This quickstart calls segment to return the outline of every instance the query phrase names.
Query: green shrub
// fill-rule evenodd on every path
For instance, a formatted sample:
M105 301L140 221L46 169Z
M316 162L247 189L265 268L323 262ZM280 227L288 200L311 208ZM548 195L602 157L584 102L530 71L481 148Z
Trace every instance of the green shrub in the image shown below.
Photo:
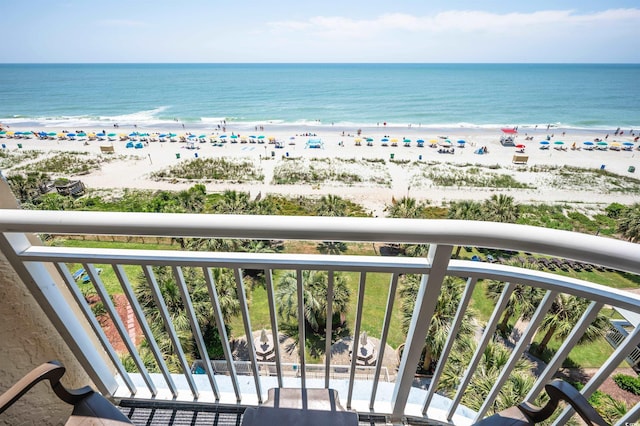
M630 392L636 395L640 395L640 378L622 374L617 374L613 376L614 382L622 389Z

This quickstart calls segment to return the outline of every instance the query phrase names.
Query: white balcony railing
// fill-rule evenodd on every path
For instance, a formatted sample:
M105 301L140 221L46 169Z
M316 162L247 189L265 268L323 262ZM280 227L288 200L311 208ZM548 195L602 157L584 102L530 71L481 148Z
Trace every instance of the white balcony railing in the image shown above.
M587 298L592 303L539 376L525 400L533 402L604 305L640 313L640 297L630 293L547 272L492 263L451 260L454 245L511 250L569 259L635 274L640 274L640 246L622 241L574 233L507 224L436 220L415 220L124 213L59 212L0 210L0 248L102 392L122 398L184 400L201 403L256 405L263 401L270 386L332 387L338 389L345 406L363 413L384 415L395 421L405 417L447 424L468 424L485 416L538 329L554 298L561 292ZM420 274L422 279L400 363L393 381L387 383L381 362L369 376L361 377L354 357L347 369L336 369L328 356L322 368L310 364L302 350L294 375L286 374L280 352L275 344L275 360L268 373L256 357L252 338L246 338L250 360L243 367L249 375L239 374L225 330L212 268L226 268L234 270L245 336L254 334L249 307L244 294L243 269L264 270L272 339L277 341L279 329L272 273L282 270L296 271L298 294L298 347L304 348L305 338L302 270L328 271L328 297L332 299L335 272L355 272L360 276L352 335L360 336L369 274L386 273L390 277L383 322L379 336L378 357L383 358L392 317L399 304L396 295L401 274ZM430 244L427 258L364 256L212 252L86 248L70 248L30 244L29 233L287 240ZM427 390L413 386L415 372L445 276L463 277L467 283L448 338L440 358L446 360L451 352L456 335L479 278L504 282L504 288L452 399L445 398L435 393L445 362L439 362ZM487 344L493 339L498 322L516 283L541 288L546 292L481 408L473 412L460 404ZM153 266L170 266L187 313L205 374L192 374L153 272ZM225 356L226 372L207 360L205 344L182 270L186 267L200 268L205 278ZM138 265L151 289L183 374L171 373L133 290L125 265ZM116 312L96 265L111 267L146 338L161 373L148 373L139 351ZM81 264L93 284L138 370L137 374L126 371L66 265ZM640 342L640 330L636 329L623 340L581 392L589 397ZM636 421L640 413L640 404L632 408L620 422ZM331 325L327 327L325 354L331 351ZM567 408L556 422L562 425L572 413ZM332 318L330 302L326 318Z

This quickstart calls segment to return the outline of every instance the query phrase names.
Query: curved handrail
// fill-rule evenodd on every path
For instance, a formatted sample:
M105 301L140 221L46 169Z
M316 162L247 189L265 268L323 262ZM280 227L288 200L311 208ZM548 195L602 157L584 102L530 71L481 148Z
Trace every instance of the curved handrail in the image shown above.
M153 213L153 220L149 220L149 213L0 210L0 232L35 232L69 234L85 233L89 230L94 234L232 238L380 242L407 243L430 243L450 245L465 245L540 253L597 264L632 273L640 273L640 245L614 239L572 232L521 225L490 222L447 220L311 217L187 214Z

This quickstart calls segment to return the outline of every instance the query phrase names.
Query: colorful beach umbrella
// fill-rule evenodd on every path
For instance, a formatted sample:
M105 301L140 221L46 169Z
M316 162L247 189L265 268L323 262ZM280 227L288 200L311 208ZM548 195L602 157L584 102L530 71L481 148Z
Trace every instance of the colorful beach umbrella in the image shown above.
M623 142L622 144L625 146L633 146L635 145L631 142Z
M589 146L593 146L594 144L595 143L590 141L587 141L583 142L583 145Z
M543 145L548 145L550 144L549 141L543 140L545 141L540 141L540 144Z
M562 141L555 141L554 144L557 145L564 145L564 142Z
M515 145L515 148L521 149L525 149L527 147L523 144L517 144L519 145Z
M460 139L462 140L458 140L457 143L460 144L465 144L466 142L467 141Z
M381 142L388 142L389 140L389 138L385 138L387 137L383 138L382 137Z
M598 144L596 145L601 146L607 146L608 144L607 142L601 141L596 143Z
M426 142L422 139L419 139L415 142L419 143L423 143Z

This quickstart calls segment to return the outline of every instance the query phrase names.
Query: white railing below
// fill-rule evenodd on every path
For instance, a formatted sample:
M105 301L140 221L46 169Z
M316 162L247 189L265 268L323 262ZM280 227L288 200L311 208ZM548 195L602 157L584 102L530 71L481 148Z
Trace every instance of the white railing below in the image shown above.
M527 348L557 293L566 293L586 298L592 303L539 377L525 400L533 403L547 381L554 375L600 309L605 305L640 313L640 296L556 274L511 266L451 259L454 245L472 246L519 251L565 258L633 273L640 274L640 245L569 232L495 223L450 221L334 218L309 218L120 213L56 212L0 210L0 248L53 322L102 392L121 397L168 399L250 405L263 403L268 388L286 386L338 388L344 405L357 411L386 415L395 422L405 417L448 424L469 424L486 415L513 368ZM298 347L305 347L305 335L302 270L328 271L328 294L332 294L336 272L355 272L359 277L353 336L360 336L368 276L373 273L388 273L389 281L383 324L379 336L378 357L383 358L393 313L398 309L397 293L399 277L409 273L423 277L397 372L388 372L380 363L365 371L359 370L354 358L349 366L332 365L329 356L321 367L308 363L303 350L298 364L283 363L277 349L275 362L265 367L256 357L252 339L247 339L249 361L239 363L233 359L212 271L215 267L234 270L245 336L254 334L248 303L244 296L243 269L264 270L272 337L275 341L280 333L274 295L273 272L284 270L296 271L298 291ZM426 258L174 251L88 248L81 249L32 245L25 233L257 239L339 241L431 244ZM461 277L468 282L441 357L447 360L472 292L479 278L505 282L503 293L481 335L476 350L452 400L435 393L444 363L439 363L427 390L414 387L415 372L443 281L446 276ZM476 413L461 405L461 401L485 347L492 341L500 316L516 283L542 288L546 293L483 405ZM192 374L152 267L170 267L186 311L205 374ZM187 267L199 269L206 282L226 360L208 362L203 338L182 269ZM182 374L172 374L153 336L124 265L137 265L151 289ZM146 338L159 372L149 372L112 303L97 267L111 267ZM136 374L127 371L86 301L67 264L80 264L95 288L136 366ZM618 347L581 392L588 397L640 343L640 329L617 342ZM332 326L328 326L325 353L330 353ZM571 411L565 410L558 423L566 422ZM624 421L638 420L634 413Z

